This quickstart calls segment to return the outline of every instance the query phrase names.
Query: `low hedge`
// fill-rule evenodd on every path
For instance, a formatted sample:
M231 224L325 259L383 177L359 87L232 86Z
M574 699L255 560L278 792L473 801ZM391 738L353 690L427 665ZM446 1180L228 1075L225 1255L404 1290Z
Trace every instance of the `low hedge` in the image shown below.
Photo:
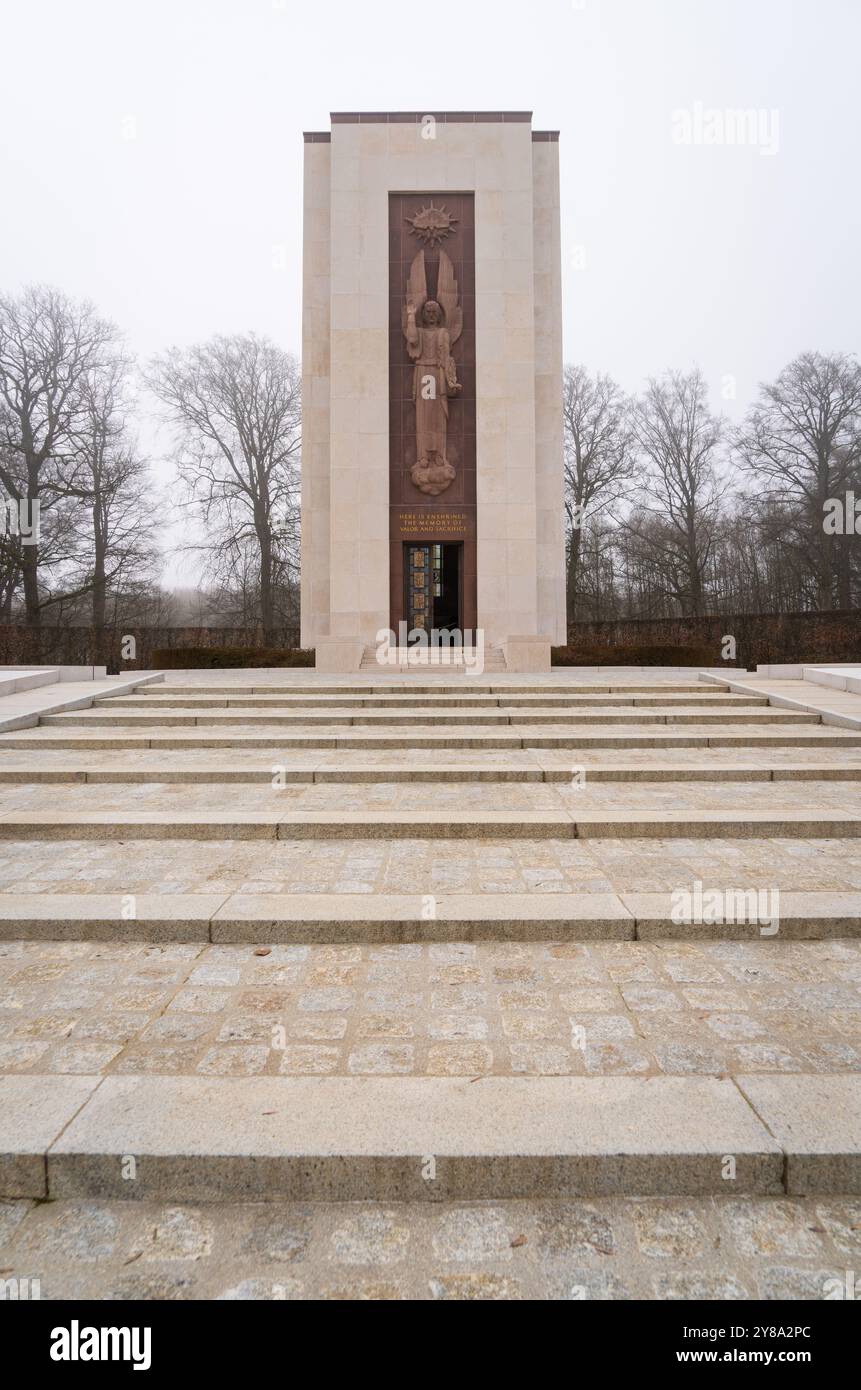
M722 665L719 653L707 646L693 645L661 645L643 644L620 647L610 647L602 645L579 644L551 648L551 664L555 666L674 666L715 667Z
M249 648L228 646L202 647L189 646L156 649L151 656L153 669L207 669L289 667L315 667L315 654L313 650L273 648Z

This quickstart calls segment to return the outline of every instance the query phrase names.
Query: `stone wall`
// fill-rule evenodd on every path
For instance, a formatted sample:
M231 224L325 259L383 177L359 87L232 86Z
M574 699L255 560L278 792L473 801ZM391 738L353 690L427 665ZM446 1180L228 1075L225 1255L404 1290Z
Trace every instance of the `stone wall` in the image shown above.
M299 646L299 627L287 628L270 633L264 644L257 629L178 627L130 627L122 629L106 629L101 638L90 628L73 626L30 628L22 625L0 624L0 665L74 665L105 664L112 672L153 669L152 653L159 648L196 646L210 648L222 646L245 647L267 646L294 649ZM135 637L136 655L134 660L123 659L122 641L128 635Z
M861 611L844 611L830 613L756 614L722 615L704 617L574 623L569 627L569 645L596 644L623 649L639 645L665 645L688 644L714 646L715 664L720 664L723 638L732 635L736 640L736 663L752 670L758 664L861 661Z

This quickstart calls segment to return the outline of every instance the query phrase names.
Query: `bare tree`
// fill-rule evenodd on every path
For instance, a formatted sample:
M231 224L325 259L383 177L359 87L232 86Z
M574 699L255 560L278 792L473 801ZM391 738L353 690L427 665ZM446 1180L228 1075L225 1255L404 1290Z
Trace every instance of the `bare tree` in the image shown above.
M97 641L101 643L111 603L115 613L132 594L138 602L154 583L158 552L155 535L164 510L159 508L146 462L140 457L129 427L128 359L117 353L88 378L84 393L84 413L76 434L75 494L81 505L74 516L79 538L79 556L74 588L77 593L91 592L91 615Z
M775 502L793 510L802 519L810 561L816 580L818 608L831 611L837 601L849 606L851 561L848 545L838 549L835 536L824 525L825 502L838 497L856 483L861 465L861 367L852 356L808 351L795 359L783 369L774 383L761 386L760 397L735 437L736 453Z
M708 409L706 383L698 368L686 374L674 370L650 381L644 395L638 400L634 413L634 432L645 463L645 477L626 525L643 557L650 564L663 589L685 616L700 616L706 608L705 579L714 543L721 496L717 465L723 422Z
M257 620L264 635L274 628L278 586L297 561L300 430L300 374L296 359L264 338L247 334L215 338L184 351L175 348L153 361L145 379L167 410L167 415L177 432L177 462L190 502L201 520L206 538L199 545L209 553L210 569L219 584L244 572L250 544L255 555Z
M567 527L567 602L569 623L576 619L581 585L580 577L583 528L599 510L610 505L623 495L633 475L634 462L629 402L617 384L607 375L600 373L593 379L583 365L566 366L563 379L565 499Z
M20 581L20 552L17 538L4 529L0 537L0 617L7 622L11 620L14 597Z
M50 509L59 507L77 488L79 463L77 439L86 411L87 385L117 341L116 328L98 316L90 303L76 304L58 290L44 286L32 286L17 297L0 295L0 481L12 501L39 511L43 533ZM36 543L17 546L27 624L38 625L47 600L40 590L40 566L48 547L42 533ZM66 535L66 528L60 517L55 517L55 535Z

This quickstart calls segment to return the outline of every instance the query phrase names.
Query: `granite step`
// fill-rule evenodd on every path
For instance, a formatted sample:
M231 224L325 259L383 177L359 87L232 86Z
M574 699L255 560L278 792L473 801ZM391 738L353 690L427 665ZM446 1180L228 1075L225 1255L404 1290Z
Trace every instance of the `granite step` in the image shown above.
M0 1194L3 1198L212 1200L255 1199L424 1201L591 1195L701 1195L738 1194L853 1194L861 1190L861 1077L824 1075L601 1077L555 1076L456 1078L439 1077L309 1076L234 1078L149 1076L63 1076L30 1074L0 1078Z
M176 708L125 712L111 702L94 709L43 716L39 725L47 727L101 727L132 728L216 726L226 729L261 726L292 728L366 726L371 728L470 725L480 729L511 725L599 726L714 724L732 726L820 725L820 716L800 711L754 707L723 709L678 707L641 710L633 707L594 710L548 709L447 710L442 712L421 708L400 711L339 709L286 711L280 706L274 709L202 709Z
M150 690L160 695L233 696L266 695L276 697L303 697L328 700L332 696L401 696L414 702L425 695L443 698L467 695L525 695L558 697L620 695L624 697L636 695L732 694L728 687L699 681L601 682L592 680L537 683L526 678L519 680L512 678L504 683L475 680L466 685L461 680L448 684L441 679L427 685L394 677L390 679L369 679L343 683L319 680L312 683L234 682L203 681L192 683L167 680L155 686L144 686L133 691L137 697Z
M592 892L495 894L227 893L0 893L0 940L178 943L338 945L445 942L728 941L802 941L861 938L861 892L785 892L752 901L741 888L742 898L726 897L725 921L680 922L671 893Z
M753 695L702 692L694 694L570 694L464 693L422 696L421 708L445 711L451 709L545 708L554 709L676 708L763 708L769 706L767 697ZM113 711L181 709L197 710L215 708L306 709L376 709L397 711L417 707L416 696L411 694L290 695L254 694L160 694L130 696L97 702L97 707Z
M0 785L54 783L123 784L255 784L272 781L272 758L249 755L222 757L207 754L201 762L166 758L157 750L140 752L133 767L125 759L111 764L114 749L71 757L50 764L43 760L58 757L58 753L24 754L3 751L0 744ZM522 749L528 761L482 762L411 761L398 765L379 762L353 763L345 752L339 762L324 763L283 760L279 765L288 784L307 783L373 784L383 782L449 783L571 783L571 762L543 765ZM818 780L861 781L861 757L852 765L822 760L775 765L770 761L684 763L665 759L651 764L624 762L595 764L583 757L579 768L588 782L742 782Z
M812 812L798 809L695 810L626 810L596 809L592 811L538 810L461 811L403 810L390 811L257 811L174 811L162 810L140 811L8 811L0 815L0 840L137 839L179 839L202 840L444 839L731 838L858 838L861 834L861 811L823 809Z
M212 726L160 731L164 726L157 722L152 728L107 730L103 727L58 730L52 725L0 735L0 750L97 750L268 749L361 750L458 750L495 751L528 749L665 750L696 748L757 750L766 753L775 748L851 749L861 747L861 734L824 725L748 725L734 728L732 733L718 732L713 725L686 725L683 730L665 724L621 728L602 725L583 731L570 728L554 731L515 724L506 729L414 729L397 732L378 728L359 731L344 727L299 731L279 729L249 731L246 727L218 730Z
M299 816L327 813L351 815L432 813L443 818L449 811L465 817L542 812L586 822L596 814L635 819L657 813L677 821L701 812L733 815L771 813L777 821L786 814L817 816L826 811L861 815L861 782L823 781L738 782L712 785L709 781L625 784L591 781L583 768L567 764L567 777L548 781L463 782L451 787L435 783L433 793L417 798L411 782L386 779L349 784L313 781L310 776L290 779L283 764L276 763L250 783L186 782L161 784L151 779L135 785L134 790L120 782L68 785L62 797L62 810L69 813L103 812L121 816L127 812L288 814ZM17 783L0 787L0 825L13 815L29 813L52 814L57 808L57 792L51 785Z

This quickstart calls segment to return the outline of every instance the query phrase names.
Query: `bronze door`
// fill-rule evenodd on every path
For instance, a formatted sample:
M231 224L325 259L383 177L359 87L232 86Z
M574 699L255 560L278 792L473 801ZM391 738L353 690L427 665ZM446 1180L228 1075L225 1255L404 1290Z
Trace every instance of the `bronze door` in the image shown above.
M427 632L429 639L432 631L449 632L462 630L462 545L429 542L405 545L405 608L408 632L418 630Z
M411 544L406 546L406 558L405 573L407 590L405 607L408 633L417 629L429 632L433 626L432 617L431 592L431 545Z

